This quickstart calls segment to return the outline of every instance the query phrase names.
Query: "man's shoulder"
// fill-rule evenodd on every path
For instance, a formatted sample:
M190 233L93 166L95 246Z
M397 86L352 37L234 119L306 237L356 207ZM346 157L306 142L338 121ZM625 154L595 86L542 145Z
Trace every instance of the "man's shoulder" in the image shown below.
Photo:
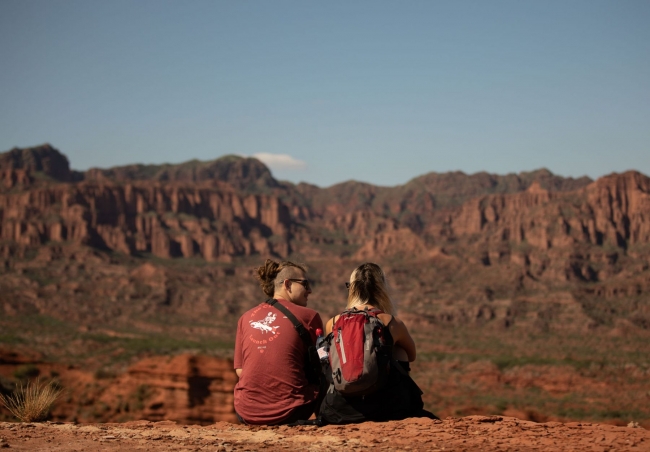
M282 299L278 299L278 302L282 303L286 308L298 317L306 318L310 319L316 316L320 316L318 312L311 308L301 306L293 303L287 300Z
M255 316L261 310L270 308L271 307L264 302L261 302L243 312L239 318L240 323L246 319L248 319L252 316Z

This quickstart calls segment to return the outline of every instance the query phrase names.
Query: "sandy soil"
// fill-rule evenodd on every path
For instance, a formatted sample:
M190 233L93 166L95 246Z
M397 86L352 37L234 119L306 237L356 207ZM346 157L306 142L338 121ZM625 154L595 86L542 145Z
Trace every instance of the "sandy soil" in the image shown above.
M141 421L117 424L27 423L0 423L0 448L9 451L49 451L58 452L87 451L209 451L254 450L276 451L293 450L364 450L368 449L418 451L546 451L550 450L573 451L650 451L650 431L640 428L584 423L536 423L515 418L498 416L470 416L462 418L448 418L442 421L423 419L412 419L382 423L366 423L344 426L250 427L222 422L209 426L187 426L168 421L158 422Z

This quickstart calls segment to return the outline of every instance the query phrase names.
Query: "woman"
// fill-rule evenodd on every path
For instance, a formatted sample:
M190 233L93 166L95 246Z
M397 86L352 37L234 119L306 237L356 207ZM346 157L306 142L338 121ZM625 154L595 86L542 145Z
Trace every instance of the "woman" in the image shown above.
M346 309L370 310L375 308L383 312L376 315L388 329L387 341L393 343L393 358L387 384L374 393L355 397L342 395L331 385L321 405L320 416L325 422L336 423L362 422L368 420L377 421L402 419L417 416L436 417L423 410L422 394L416 383L408 376L409 362L416 360L416 349L415 344L404 323L394 316L395 309L388 292L384 273L378 265L373 263L364 263L353 271L347 285L349 291ZM326 323L326 333L330 333L339 316L335 316Z
M387 289L384 273L378 265L373 263L365 263L356 268L352 273L349 282L345 284L349 291L346 309L378 309L383 312L377 316L386 327L387 325L394 344L393 357L399 361L408 372L410 363L416 360L416 348L413 340L403 322L394 316L395 309ZM330 333L334 324L339 317L335 316L326 323L326 334Z

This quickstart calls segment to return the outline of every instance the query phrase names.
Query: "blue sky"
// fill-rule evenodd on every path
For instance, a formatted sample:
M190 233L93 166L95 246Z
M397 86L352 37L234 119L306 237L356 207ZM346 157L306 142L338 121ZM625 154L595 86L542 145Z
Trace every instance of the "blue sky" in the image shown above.
M650 176L650 4L648 0L604 1L341 1L319 2L290 1L40 0L0 0L0 151L49 142L67 155L73 168L106 167L135 163L175 163L193 159L210 160L226 154L259 155L278 178L326 186L352 179L383 185L398 185L424 173L449 171L509 173L545 167L560 175L596 177L633 168Z

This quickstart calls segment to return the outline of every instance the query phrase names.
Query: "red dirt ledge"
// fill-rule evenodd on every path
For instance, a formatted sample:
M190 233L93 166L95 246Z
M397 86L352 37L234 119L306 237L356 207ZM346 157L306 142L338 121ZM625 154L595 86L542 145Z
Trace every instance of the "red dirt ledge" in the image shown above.
M442 421L434 421L427 419L412 419L382 423L364 423L345 426L255 427L219 422L210 426L188 426L169 421L158 422L140 421L120 424L22 423L0 423L0 449L10 451L37 451L60 452L85 451L222 451L263 449L267 451L294 450L330 450L334 447L340 450L397 450L420 451L452 450L511 451L545 451L549 450L580 451L650 451L650 431L640 428L584 423L537 423L503 416L470 416L462 418L448 418Z

